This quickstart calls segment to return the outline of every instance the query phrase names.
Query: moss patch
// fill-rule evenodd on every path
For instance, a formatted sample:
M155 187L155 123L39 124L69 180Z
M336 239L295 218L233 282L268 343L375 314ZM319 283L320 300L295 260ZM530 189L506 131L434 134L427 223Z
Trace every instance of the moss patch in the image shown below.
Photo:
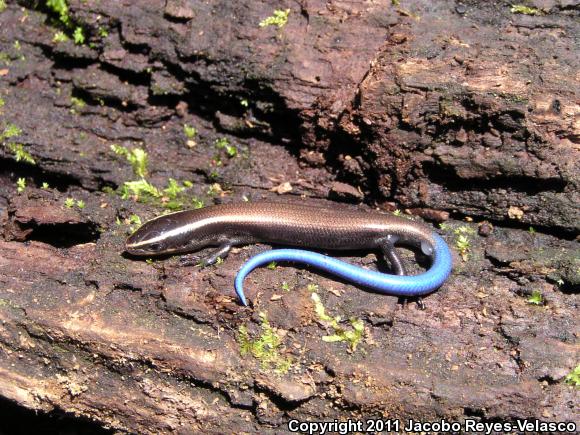
M519 4L517 5L512 5L511 10L511 12L515 14L534 15L542 15L542 11L536 8L530 7L523 5Z
M577 365L565 378L565 382L570 385L577 387L580 387L580 365Z
M260 361L261 368L264 370L273 370L278 373L283 374L287 372L291 366L293 360L289 357L285 357L280 354L281 339L276 330L270 325L266 313L259 313L261 321L260 328L261 330L260 335L252 339L245 324L239 327L238 342L240 346L240 352L242 356L250 354Z
M319 320L333 329L334 334L321 337L324 342L344 342L348 343L350 352L354 352L364 335L364 324L362 320L352 317L349 320L350 327L346 327L340 324L341 318L340 316L335 316L333 317L327 314L319 296L317 293L312 293L311 297L314 303L314 308Z
M290 11L290 9L283 10L274 10L273 15L262 20L259 24L260 27L266 27L275 25L280 28L286 25Z

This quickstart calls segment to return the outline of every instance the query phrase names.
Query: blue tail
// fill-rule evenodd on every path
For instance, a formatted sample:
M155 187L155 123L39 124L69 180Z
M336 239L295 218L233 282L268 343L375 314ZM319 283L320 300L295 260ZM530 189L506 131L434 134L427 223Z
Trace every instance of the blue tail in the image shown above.
M399 296L419 296L432 292L441 286L452 272L452 257L446 242L438 235L434 233L433 238L435 242L432 266L422 274L410 276L391 275L369 270L317 253L304 250L292 249L280 249L263 252L253 257L242 266L235 279L235 290L242 304L248 306L243 289L243 282L245 278L253 269L273 261L290 261L304 263L335 275L353 283L387 294Z

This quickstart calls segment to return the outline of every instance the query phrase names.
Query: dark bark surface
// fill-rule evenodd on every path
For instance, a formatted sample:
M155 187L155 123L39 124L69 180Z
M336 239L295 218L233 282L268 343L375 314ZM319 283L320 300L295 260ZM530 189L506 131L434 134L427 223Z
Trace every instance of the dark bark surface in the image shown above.
M563 380L579 362L579 169L578 8L567 1L528 1L541 15L513 14L508 2L401 1L398 7L389 2L147 1L69 1L71 27L64 30L54 14L32 2L10 2L0 14L0 133L13 123L22 131L0 145L0 395L25 407L45 411L57 409L97 421L101 425L128 432L281 432L289 419L322 420L369 417L497 421L525 418L579 422L577 390ZM193 207L193 197L206 203L269 199L387 210L402 209L415 217L443 223L440 232L454 250L455 270L444 287L425 299L426 309L362 290L310 270L287 265L256 270L245 283L252 308L239 307L233 295L232 280L243 262L266 246L238 249L221 264L204 269L181 266L178 258L143 263L121 255L133 213L144 219L158 215L173 201L170 192L146 204L111 192L137 177L126 159L111 151L112 144L146 150L149 158L147 180L162 190L171 178L192 183L178 199ZM315 311L312 293L319 295L328 315L341 316L340 327L352 332L351 318L363 321L364 335L354 350L345 341L323 341L337 331ZM264 313L280 342L270 361L243 354L243 327L254 340L267 330ZM258 23L279 8L291 10L285 27L260 27ZM86 44L53 41L57 30L70 34L76 26L82 26ZM20 144L36 162L15 161L15 144ZM352 263L373 267L373 255L346 257ZM232 153L215 143L224 137L237 151ZM184 135L184 123L198 130L194 138ZM284 361L291 361L287 374L275 372ZM18 193L15 181L25 178L27 187ZM406 263L416 264L414 254L404 251Z

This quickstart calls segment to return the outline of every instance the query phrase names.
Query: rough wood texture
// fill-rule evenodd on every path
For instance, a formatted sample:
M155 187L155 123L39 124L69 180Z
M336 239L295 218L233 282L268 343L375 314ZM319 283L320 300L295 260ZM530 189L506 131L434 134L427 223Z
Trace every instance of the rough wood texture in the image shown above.
M578 241L579 133L578 8L567 1L532 1L546 12L538 16L514 15L506 2L402 1L398 8L389 2L147 1L69 1L72 20L85 28L86 45L53 41L56 20L27 2L10 2L0 16L0 132L11 122L23 131L0 146L0 319L0 395L34 410L62 409L116 429L142 433L206 431L279 432L290 418L325 421L347 416L496 421L530 417L577 421L578 392L563 379L579 362L578 290L580 283ZM454 275L441 290L426 298L426 311L289 265L255 271L248 280L247 295L255 304L250 310L237 305L231 286L238 267L262 246L238 250L222 264L205 270L180 266L177 258L147 264L121 255L131 213L148 219L161 209L102 191L136 178L129 164L109 150L112 144L143 148L149 153L149 182L166 187L168 178L192 181L191 193L207 202L273 198L291 189L281 200L364 202L360 207L403 208L433 221L472 216L474 223L449 220L441 232L456 252L459 235L469 237L468 260L456 254ZM260 313L265 313L280 338L279 357L293 360L286 375L241 352L239 327L246 326L253 338L263 332ZM366 335L353 352L346 343L321 340L334 330L315 315L311 284L315 284L328 314L363 319ZM276 9L291 8L287 26L261 28L257 24ZM37 163L16 162L8 143L21 142ZM239 153L230 159L214 143L225 136ZM183 124L197 127L198 135L187 145ZM85 201L85 208L64 206L66 197ZM371 258L351 257L347 260L373 268ZM540 306L527 301L535 290L544 296ZM28 187L19 194L14 183L22 176Z

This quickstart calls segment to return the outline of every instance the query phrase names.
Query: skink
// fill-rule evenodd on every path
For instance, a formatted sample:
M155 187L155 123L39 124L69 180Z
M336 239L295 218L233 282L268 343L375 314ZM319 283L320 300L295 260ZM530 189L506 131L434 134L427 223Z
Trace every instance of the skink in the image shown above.
M428 293L438 288L448 278L452 267L451 254L443 239L426 226L407 219L373 212L356 211L304 205L269 202L247 203L220 205L169 214L148 221L127 239L126 250L130 254L144 256L193 252L209 246L217 246L216 250L204 258L203 263L207 265L215 263L220 258L225 258L233 246L261 242L326 250L381 250L397 276L371 271L319 254L307 251L282 249L265 252L252 258L242 267L235 280L236 291L242 303L247 305L242 286L245 276L256 267L271 261L296 261L309 264L361 285L385 293L403 296L416 296ZM394 248L395 244L403 244L417 247L433 259L430 269L424 273L412 276L405 276L405 268Z

